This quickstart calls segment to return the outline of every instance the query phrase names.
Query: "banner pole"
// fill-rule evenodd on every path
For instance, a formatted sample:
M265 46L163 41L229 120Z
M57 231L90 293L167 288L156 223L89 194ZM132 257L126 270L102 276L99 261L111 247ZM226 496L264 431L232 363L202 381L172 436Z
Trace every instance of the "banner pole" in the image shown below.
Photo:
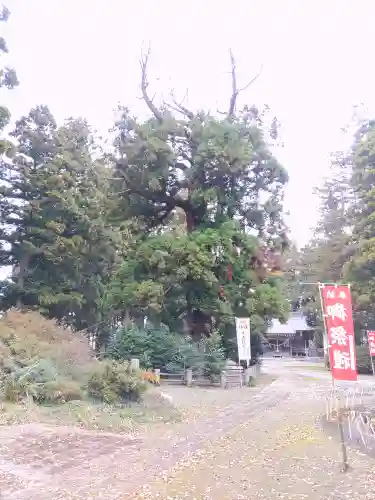
M325 284L319 283L319 292L322 314L324 329L324 333L326 337L327 345L328 357L330 365L331 378L332 382L332 398L336 403L337 422L338 426L340 441L341 454L342 458L342 463L341 472L345 473L349 470L347 451L345 440L344 430L343 425L343 418L341 404L339 395L338 391L336 392L336 387L335 380L333 376L333 372L331 364L331 358L330 353L331 347L328 341L328 334L326 322L326 317L323 300L322 289ZM347 286L350 290L350 285L340 285L343 286Z
M346 472L347 472L349 468L347 452L344 433L343 422L342 408L341 407L340 399L338 396L338 410L337 414L338 420L338 426L340 438L340 442L342 459L342 467L341 472L345 473Z
M324 285L320 283L318 283L319 295L321 308L323 323L323 330L327 348L327 352L329 363L330 361L330 347L328 341L328 334L327 330L326 321L323 302L322 289ZM333 391L335 386L334 381L332 374L332 367L330 367L331 376L332 380L332 385Z

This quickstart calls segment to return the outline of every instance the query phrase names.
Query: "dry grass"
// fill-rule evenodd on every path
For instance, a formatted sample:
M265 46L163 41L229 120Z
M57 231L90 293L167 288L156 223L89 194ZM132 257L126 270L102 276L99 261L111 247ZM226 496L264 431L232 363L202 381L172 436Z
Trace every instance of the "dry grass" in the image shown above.
M302 365L302 364L299 366L290 366L290 370L291 369L295 371L301 370L305 371L320 372L327 372L327 370L323 364L309 365Z
M75 374L79 371L85 369L93 360L93 353L89 346L85 335L81 332L74 332L69 328L62 327L52 320L48 320L38 313L33 311L22 312L12 309L5 313L4 317L0 321L0 359L3 364L7 358L12 359L16 357L21 361L25 361L37 359L50 359L54 361L60 370L70 374Z
M181 414L175 407L166 405L155 395L148 393L142 403L119 407L91 403L87 401L72 401L61 405L51 406L40 406L30 400L20 405L4 402L0 403L0 426L4 426L34 423L40 423L50 425L72 425L86 430L107 431L118 433L124 433L135 432L144 426L177 422L181 420Z
M2 381L0 399L0 425L7 425L36 422L60 425L75 425L82 428L96 430L109 430L115 432L128 432L144 424L180 420L179 412L161 398L159 392L150 385L150 389L141 403L115 406L94 403L87 397L86 390L88 379L96 365L101 364L94 357L84 333L65 328L33 311L23 312L15 310L9 310L0 321L0 373ZM41 404L32 391L33 382L21 392L18 381L9 376L9 372L16 373L25 368L32 367L41 361L46 363L47 368L51 368L56 376L50 379L45 374L42 382L35 382L40 395L41 387L50 392L50 401L58 404ZM71 397L67 397L70 391Z

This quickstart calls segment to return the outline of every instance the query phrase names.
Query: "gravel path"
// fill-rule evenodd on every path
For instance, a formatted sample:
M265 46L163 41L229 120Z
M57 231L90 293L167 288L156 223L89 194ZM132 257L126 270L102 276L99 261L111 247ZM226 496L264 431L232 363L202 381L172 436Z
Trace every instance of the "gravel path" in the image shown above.
M217 440L208 444L197 453L181 463L167 475L140 489L131 499L159 499L178 500L182 499L221 500L261 499L354 500L375 499L375 460L354 451L349 451L350 472L344 474L340 472L339 453L340 449L337 441L330 439L322 432L319 415L324 412L324 398L328 388L316 383L302 384L297 378L292 392L287 399L274 407L266 408L237 426Z
M134 437L95 433L69 428L48 428L36 425L0 429L0 472L1 500L81 500L152 499L229 500L254 498L269 499L375 499L374 464L369 458L352 453L351 457L352 471L347 475L339 474L337 461L339 448L337 442L325 438L316 420L324 411L324 398L329 385L308 382L293 374L283 376L262 390L245 388L231 391L200 390L191 392L184 388L193 408L188 422L151 428L143 434Z

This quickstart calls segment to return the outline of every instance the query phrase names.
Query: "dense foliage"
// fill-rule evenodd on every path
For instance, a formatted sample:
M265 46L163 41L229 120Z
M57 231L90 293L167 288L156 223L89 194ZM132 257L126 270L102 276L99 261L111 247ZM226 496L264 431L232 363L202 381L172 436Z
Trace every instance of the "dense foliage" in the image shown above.
M30 398L38 405L61 405L70 401L89 400L104 402L108 404L119 404L126 400L137 401L147 389L141 373L133 370L128 363L114 362L100 362L95 359L83 333L76 332L69 327L60 327L55 321L46 319L37 312L22 312L10 309L0 321L0 398L16 403Z
M0 321L0 348L1 358L0 365L1 387L4 398L16 403L30 396L37 403L62 403L72 400L82 399L85 384L84 375L86 368L93 360L92 355L84 335L75 332L68 328L58 327L55 322L44 318L39 314L35 312L22 313L11 309Z
M357 125L350 150L333 155L331 168L321 188L317 191L321 204L320 217L312 239L301 251L290 254L287 262L286 285L290 298L299 304L304 303L303 309L322 333L322 327L318 291L316 286L306 286L305 283L328 282L351 284L356 340L359 345L366 343L366 330L375 329L375 314L374 310L375 296L375 268L374 264L375 234L374 216L375 212L375 121L369 120ZM358 368L361 373L371 371L370 360L365 348L360 347L358 351ZM311 297L315 300L305 300Z
M287 173L273 153L272 142L277 136L277 119L269 120L267 107L263 111L251 104L237 110L238 86L234 56L230 54L232 85L226 113L190 109L174 98L158 107L149 96L148 52L141 57L140 88L150 116L142 122L128 108L120 105L111 131L109 148L103 151L101 142L84 118L69 118L59 124L44 102L17 119L11 131L9 109L0 105L0 269L10 270L9 279L0 282L0 309L34 309L77 332L84 330L97 350L108 347L108 357L120 361L139 356L143 367L197 367L212 375L219 373L225 356L236 357L234 317L250 317L253 355L261 353L261 340L272 318L286 319L290 310L303 310L310 325L315 326L317 344L322 345L322 321L317 287L308 283L327 282L351 282L357 343L364 342L366 329L375 329L375 122L367 119L358 125L350 149L332 154L331 168L317 192L320 199L319 220L309 243L300 250L288 241L282 205ZM66 399L80 396L82 388L71 383L65 393L57 383L54 357L37 357L23 366L20 342L16 337L10 341L16 357L11 366L3 367L9 376L6 392L15 401L26 391L40 401L51 401L51 393ZM107 363L102 371L120 387L128 376L126 365ZM19 84L15 70L4 66L0 70L0 90L3 95ZM100 394L120 394L122 389L95 388ZM274 272L281 258L284 272L283 281ZM4 6L0 13L0 22L7 22L10 12ZM0 56L8 52L6 41L0 36ZM33 342L33 334L25 343Z
M10 119L10 113L6 106L0 104L0 155L11 156L14 148L12 143L7 138L2 135L5 128L9 123ZM6 89L12 89L18 86L19 82L16 73L13 68L5 67L0 67L0 91L2 95ZM3 5L0 9L0 23L7 22L10 14L9 10ZM0 57L8 52L8 49L6 41L1 35L0 37Z
M164 371L177 372L190 368L196 371L200 371L203 376L214 377L219 375L225 366L225 352L220 335L214 332L209 337L205 337L198 342L194 342L191 337L177 335L161 324L157 329L149 324L144 328L132 327L118 329L106 352L106 357L121 361L128 361L134 358L139 358L141 368L158 368Z
M96 400L109 404L115 404L119 402L133 401L137 401L146 390L146 383L136 371L132 369L130 363L120 363L113 361L106 361L98 363L90 375L87 384L89 394Z
M174 359L184 339L178 337L166 327L162 325L156 329L148 323L144 329L136 326L124 327L117 330L113 339L110 343L106 352L107 357L118 360L130 360L133 358L139 358L141 367L147 369L152 368L163 368Z
M268 128L266 114L252 105L236 110L238 93L235 62L231 54L233 92L228 99L228 112L219 116L203 110L191 111L176 101L156 107L148 94L147 68L149 53L142 57L140 78L143 99L152 115L142 123L126 108L121 106L110 137L114 138L110 153L102 151L100 143L84 118L72 118L58 124L47 105L39 105L18 120L2 144L13 144L0 159L0 266L11 269L11 277L0 284L1 309L12 307L38 309L42 314L76 330L86 329L97 349L107 346L113 328L143 325L145 318L154 325L167 325L171 333L163 337L162 328L153 330L153 336L139 328L131 354L143 356L144 365L161 366L173 361L171 350L186 337L198 343L219 331L218 345L233 355L234 316L250 316L253 335L262 335L273 317L285 319L289 305L282 295L278 279L272 276L273 258L281 253L287 244L282 203L287 174L273 154L270 144L277 134L276 119ZM0 85L11 89L18 83L14 70L4 69ZM4 110L2 126L10 117ZM5 9L2 17L5 21L9 12ZM211 372L217 371L212 360ZM7 50L3 40L0 48Z

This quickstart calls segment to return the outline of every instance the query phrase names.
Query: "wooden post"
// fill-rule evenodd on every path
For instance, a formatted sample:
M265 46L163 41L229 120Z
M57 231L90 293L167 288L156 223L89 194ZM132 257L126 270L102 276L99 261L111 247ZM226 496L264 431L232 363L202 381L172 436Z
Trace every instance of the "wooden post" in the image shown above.
M154 371L155 377L155 381L157 385L160 385L160 369L155 369Z
M339 395L337 398L337 411L338 427L339 431L340 441L342 460L342 466L341 471L345 473L346 472L347 472L349 467L348 462L347 450L345 440L343 425L342 410Z

